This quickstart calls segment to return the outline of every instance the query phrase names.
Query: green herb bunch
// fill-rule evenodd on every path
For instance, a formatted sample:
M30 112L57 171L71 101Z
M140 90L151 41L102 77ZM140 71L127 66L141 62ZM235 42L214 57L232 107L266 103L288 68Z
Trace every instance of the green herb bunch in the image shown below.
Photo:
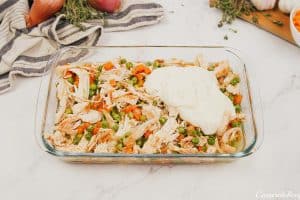
M219 9L223 12L222 18L219 23L217 27L221 27L225 24L223 23L230 24L231 24L233 20L242 15L242 14L249 15L254 11L256 10L252 3L250 1L246 0L213 0L210 5L212 6L210 7L215 7Z
M74 25L79 27L82 29L86 28L82 25L82 23L88 21L86 20L98 19L103 20L104 23L104 17L106 13L99 11L92 7L90 5L87 0L65 0L64 6L59 14L64 14L67 21Z

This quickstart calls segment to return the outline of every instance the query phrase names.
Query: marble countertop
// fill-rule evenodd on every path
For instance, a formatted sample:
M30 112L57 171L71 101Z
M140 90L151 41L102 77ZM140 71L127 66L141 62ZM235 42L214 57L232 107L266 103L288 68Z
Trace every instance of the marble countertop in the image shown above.
M1 153L0 176L0 198L5 200L16 199L41 199L46 200L60 199L67 200L86 199L90 200L109 199L220 199L276 199L269 195L281 193L299 195L294 199L300 199L300 150L299 146L300 134L298 127L300 123L300 49L243 21L237 21L231 26L239 32L234 34L226 27L218 29L216 25L221 13L213 9L209 9L206 0L166 0L161 2L166 10L166 17L160 24L122 33L107 33L100 39L100 44L106 45L225 45L239 49L247 65L252 80L257 86L260 91L262 101L265 130L264 143L258 152L251 156L239 160L235 162L209 165L171 165L167 166L151 165L93 165L65 163L41 151L34 138L34 123L35 107L39 84L39 78L17 78L15 88L11 91L0 96L1 143L0 148ZM222 39L226 33L230 40Z

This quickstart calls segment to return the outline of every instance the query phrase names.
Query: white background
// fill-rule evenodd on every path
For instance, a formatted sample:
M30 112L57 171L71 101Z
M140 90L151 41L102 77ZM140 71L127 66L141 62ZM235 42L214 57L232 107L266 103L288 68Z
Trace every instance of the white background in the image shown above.
M0 132L1 136L0 149L0 199L41 199L45 200L64 199L68 200L85 199L229 199L256 199L256 192L271 193L289 191L300 194L300 133L299 129L300 119L300 49L243 21L237 20L232 26L238 33L230 32L228 28L218 29L216 25L221 13L209 8L206 0L166 0L160 2L166 8L166 16L160 24L131 31L119 33L106 33L101 39L100 44L108 45L227 45L241 50L246 63L249 69L251 78L259 87L262 98L265 128L265 137L263 145L257 153L249 157L231 163L207 165L174 165L170 166L148 165L86 165L65 163L41 151L34 140L34 114L39 82L39 78L18 78L14 89L0 96ZM227 42L223 38L226 33L230 37Z

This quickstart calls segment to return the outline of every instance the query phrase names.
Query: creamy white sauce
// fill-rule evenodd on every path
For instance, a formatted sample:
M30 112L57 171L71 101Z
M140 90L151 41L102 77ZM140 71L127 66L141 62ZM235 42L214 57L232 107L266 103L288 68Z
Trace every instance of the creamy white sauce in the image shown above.
M209 135L214 134L227 126L230 120L236 117L235 108L229 98L220 91L216 77L213 73L199 67L179 67L171 66L154 70L147 78L145 84L146 91L152 95L160 97L168 106L171 106L176 108L182 118L195 126L200 127L205 134Z

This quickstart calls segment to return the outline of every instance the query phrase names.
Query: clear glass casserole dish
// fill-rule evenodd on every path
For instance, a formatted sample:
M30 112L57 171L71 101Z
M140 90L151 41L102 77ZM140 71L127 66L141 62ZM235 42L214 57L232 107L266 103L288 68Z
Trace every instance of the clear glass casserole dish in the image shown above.
M257 87L251 87L245 64L238 55L238 51L228 47L222 47L182 46L103 46L99 47L69 47L59 50L49 61L45 70L45 76L41 77L40 89L37 103L35 127L35 135L40 147L45 151L66 161L96 163L191 163L212 162L223 161L229 161L250 155L256 151L262 143L263 137L263 124L260 98L257 92ZM68 63L77 62L104 62L121 56L136 61L141 61L154 60L158 58L167 59L176 58L188 61L193 61L198 54L202 54L207 62L214 62L224 60L228 60L233 71L240 75L241 87L241 92L243 96L242 109L246 116L244 123L245 135L245 146L243 151L230 154L219 153L209 154L131 154L109 153L89 153L67 152L59 151L54 148L44 139L43 135L44 131L49 133L53 132L55 116L57 105L55 81L56 79L54 71L56 66Z

